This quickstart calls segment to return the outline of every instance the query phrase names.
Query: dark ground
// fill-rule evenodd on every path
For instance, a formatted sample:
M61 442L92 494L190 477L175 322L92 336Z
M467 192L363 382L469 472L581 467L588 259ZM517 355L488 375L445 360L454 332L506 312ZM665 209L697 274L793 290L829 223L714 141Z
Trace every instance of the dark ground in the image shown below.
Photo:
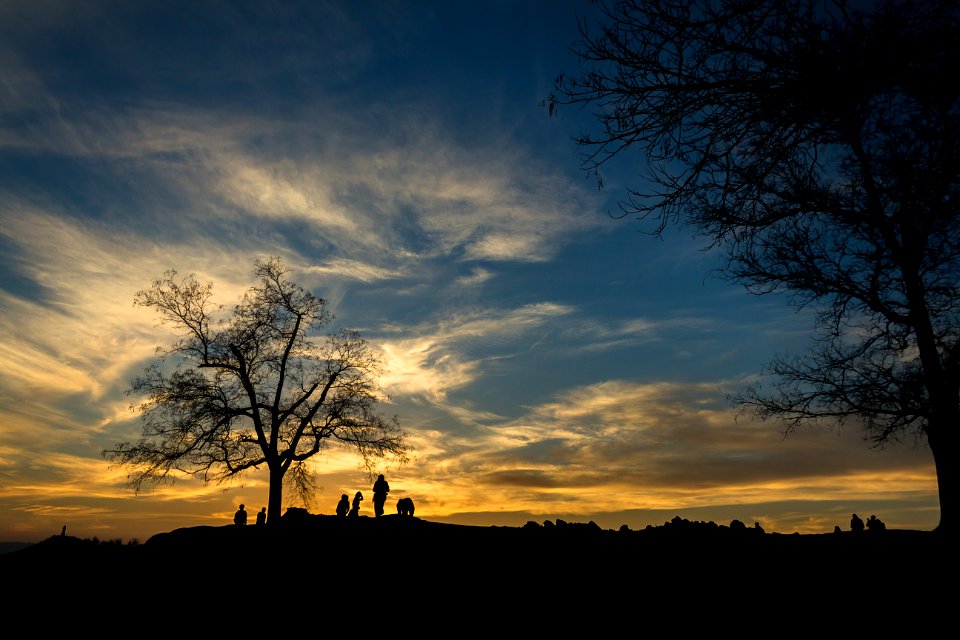
M816 535L780 534L681 520L639 531L603 530L591 523L530 523L524 527L479 527L435 523L413 517L339 518L289 510L278 526L192 527L159 534L138 545L99 542L60 535L21 550L0 555L0 567L5 585L18 585L5 601L31 605L68 592L73 604L86 600L85 612L112 602L141 602L157 613L186 607L214 613L220 621L231 616L288 615L298 618L313 613L364 626L369 619L430 629L452 623L556 633L590 628L604 637L617 630L719 628L737 625L734 631L746 635L754 625L777 623L779 631L763 635L798 637L792 631L821 629L827 638L844 629L863 629L873 625L889 631L909 625L909 637L922 637L942 624L956 625L952 610L958 594L954 549L941 534L919 531L848 532ZM171 622L161 614L157 625Z

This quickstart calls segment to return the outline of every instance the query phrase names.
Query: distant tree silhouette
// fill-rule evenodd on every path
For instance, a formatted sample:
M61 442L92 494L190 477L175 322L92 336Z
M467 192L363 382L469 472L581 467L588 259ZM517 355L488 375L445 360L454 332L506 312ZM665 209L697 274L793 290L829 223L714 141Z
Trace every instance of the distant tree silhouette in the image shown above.
M743 410L785 421L787 433L803 424L857 422L877 447L909 435L928 443L936 466L941 510L940 531L956 526L956 434L960 424L960 193L960 86L954 78L960 65L960 4L946 1L879 2L867 5L839 0L623 0L601 4L602 25L580 24L580 72L557 78L555 93L545 101L552 115L562 105L590 107L601 125L599 131L580 137L584 170L598 178L605 164L631 150L643 151L647 169L637 189L629 191L619 212L652 223L651 233L658 235L673 224L689 224L706 238L708 246L726 249L723 274L757 294L785 292L795 304L817 309L818 330L808 353L776 356L768 370L770 386L753 386L733 398Z
M131 393L147 397L138 407L144 418L143 438L135 444L123 443L103 453L109 461L133 467L128 480L138 492L144 483L172 481L174 470L219 482L265 464L269 472L267 525L280 521L284 479L289 472L297 492L305 499L314 489L305 461L320 452L325 441L339 442L358 451L372 478L375 461L391 455L402 463L406 460L406 440L396 421L383 418L377 411L382 394L376 380L381 368L378 359L356 331L343 330L328 336L320 346L309 337L332 320L326 302L286 279L287 270L277 258L254 264L259 284L251 288L225 318L215 317L221 309L211 304L212 284L201 284L191 275L181 280L173 270L136 295L135 304L157 310L162 321L182 331L181 339L160 353L161 359L133 381ZM166 366L165 359L175 359L176 369Z

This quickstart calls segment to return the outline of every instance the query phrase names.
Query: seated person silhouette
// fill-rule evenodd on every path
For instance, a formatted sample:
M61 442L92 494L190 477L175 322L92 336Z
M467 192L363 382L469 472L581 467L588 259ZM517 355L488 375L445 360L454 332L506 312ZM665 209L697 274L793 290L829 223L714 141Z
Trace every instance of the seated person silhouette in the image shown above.
M341 498L336 508L336 515L339 517L346 517L350 508L350 503L347 494L342 494Z
M404 516L414 516L414 504L411 498L406 497L398 500L397 505L397 511L399 515Z
M247 515L244 504L240 504L238 509L234 516L234 524L239 526L246 525L247 521Z
M864 523L855 512L852 516L850 526L851 530L856 533L863 532L864 530Z
M256 520L256 525L264 525L266 522L266 507L262 507L261 511L257 513Z
M354 496L352 508L349 513L349 516L353 517L357 517L359 514L360 503L363 499L362 493L359 490Z
M866 526L869 531L874 532L879 532L885 530L885 524L879 519L875 515L871 515L866 522Z

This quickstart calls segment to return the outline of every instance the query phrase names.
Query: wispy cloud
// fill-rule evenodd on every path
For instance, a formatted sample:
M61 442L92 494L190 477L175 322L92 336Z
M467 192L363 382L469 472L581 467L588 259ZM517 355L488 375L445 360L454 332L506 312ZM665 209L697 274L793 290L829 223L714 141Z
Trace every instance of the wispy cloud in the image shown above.
M398 278L406 275L402 270L382 268L361 261L346 259L327 261L317 265L301 265L298 269L299 273L312 274L317 274L326 281L330 278L344 278L350 280L356 280L367 283Z
M485 148L459 149L438 129L442 124L422 128L399 149L385 150L382 136L365 136L362 132L380 131L357 116L334 111L324 114L325 127L315 125L316 112L301 122L220 111L215 113L168 104L150 104L111 112L106 105L94 112L46 113L30 131L7 131L22 138L5 144L38 152L103 158L116 162L132 162L152 174L151 180L176 189L187 210L177 212L178 224L209 227L212 215L219 225L236 224L238 215L269 222L284 221L305 225L306 237L336 248L343 255L389 269L398 260L427 256L496 261L546 261L571 237L569 232L595 225L595 218L581 214L590 205L582 190L572 188L564 177L529 170L530 160L518 152L506 157L495 139ZM353 131L351 138L335 131Z
M495 277L495 274L489 270L481 267L474 267L469 275L458 277L455 282L458 286L470 287L478 285L488 281Z
M443 403L450 391L471 384L480 374L484 361L492 357L489 353L481 357L469 356L479 341L492 345L501 344L573 311L569 307L552 303L539 303L505 311L485 309L463 312L430 324L426 323L403 330L407 337L379 340L379 347L384 355L387 374L381 379L385 389L390 395L420 396L437 403Z

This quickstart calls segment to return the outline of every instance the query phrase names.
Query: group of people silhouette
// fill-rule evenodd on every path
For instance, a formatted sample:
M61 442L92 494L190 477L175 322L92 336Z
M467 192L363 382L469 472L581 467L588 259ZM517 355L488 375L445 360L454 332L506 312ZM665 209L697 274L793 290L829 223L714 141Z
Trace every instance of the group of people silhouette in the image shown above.
M870 531L884 531L886 528L885 524L875 515L871 515L865 523L855 512L851 518L850 527L853 532L858 533L863 532L865 528Z
M390 488L383 474L380 474L372 487L373 495L374 512L376 517L383 516L384 508ZM360 505L364 498L361 491L357 491L353 497L352 506L347 494L342 494L335 510L338 517L355 517L359 516ZM407 497L399 500L397 506L399 514L413 516L414 508L412 499ZM234 515L234 525L243 526L247 524L247 514L244 504L240 504ZM266 507L256 514L256 525L262 525L266 523Z
M240 504L238 509L234 515L234 525L243 526L247 524L247 514L244 504ZM266 523L266 507L264 507L256 514L256 525L262 525Z
M380 474L372 487L375 518L383 515L387 496L390 491L390 487L383 474ZM359 517L360 504L364 499L362 492L357 490L352 501L352 506L347 494L342 494L336 509L337 517ZM402 515L413 515L413 504L411 498L401 498L398 502L398 512Z
M362 492L357 491L354 497L352 509L347 494L342 494L341 498L336 508L336 512L337 516L343 517L348 515L353 516L358 516L359 514L360 503L363 499Z

